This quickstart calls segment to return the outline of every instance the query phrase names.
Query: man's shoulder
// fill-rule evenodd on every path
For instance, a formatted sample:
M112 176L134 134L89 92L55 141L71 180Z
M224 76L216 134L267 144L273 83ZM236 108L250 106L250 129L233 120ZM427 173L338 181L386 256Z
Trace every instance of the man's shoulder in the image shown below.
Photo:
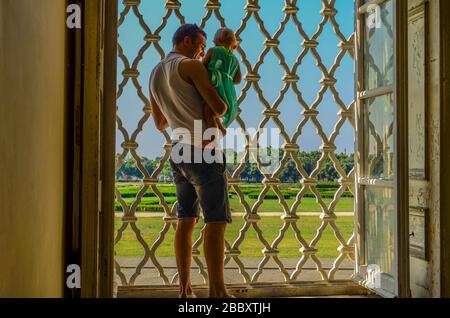
M164 60L160 61L155 65L150 74L150 79L154 78L157 74L161 74L164 64Z
M182 65L185 67L189 68L193 68L194 69L203 66L202 62L200 60L194 59L186 59L182 61L181 64Z
M162 66L162 62L160 62L162 61L158 62L152 70L150 75L151 79L155 74L157 72L160 70Z
M181 74L181 75L185 75L187 77L192 77L198 75L200 71L204 70L204 66L201 61L194 59L187 59L185 60L181 61L179 70Z

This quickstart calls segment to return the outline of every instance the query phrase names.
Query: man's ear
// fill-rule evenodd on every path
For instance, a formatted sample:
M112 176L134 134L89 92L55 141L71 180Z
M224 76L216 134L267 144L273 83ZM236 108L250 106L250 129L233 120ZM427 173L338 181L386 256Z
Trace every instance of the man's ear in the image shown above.
M188 47L192 45L192 38L188 36L185 36L183 40L183 42L184 46Z

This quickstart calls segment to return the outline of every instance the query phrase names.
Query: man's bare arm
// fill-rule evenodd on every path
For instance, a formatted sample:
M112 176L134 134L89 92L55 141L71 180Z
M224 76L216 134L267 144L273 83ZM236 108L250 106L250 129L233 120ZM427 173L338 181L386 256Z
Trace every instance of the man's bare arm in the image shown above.
M199 61L195 60L192 60L187 62L182 63L183 68L185 73L189 78L200 94L216 116L221 117L225 114L228 106L222 99L210 82L209 77L207 70L203 64Z
M168 122L157 103L152 94L151 95L151 102L153 119L158 130L163 131L169 127L169 126Z

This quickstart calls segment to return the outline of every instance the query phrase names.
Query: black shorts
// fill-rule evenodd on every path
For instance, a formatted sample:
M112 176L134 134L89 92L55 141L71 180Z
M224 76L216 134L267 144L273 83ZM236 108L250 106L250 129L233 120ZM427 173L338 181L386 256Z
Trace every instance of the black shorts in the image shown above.
M200 218L200 211L199 206L202 209L205 223L231 223L232 221L228 195L228 185L225 173L226 167L226 159L223 152L217 153L212 149L206 149L214 156L222 156L221 162L211 162L209 159L205 161L204 157L200 155L206 150L189 145L183 145L181 148L181 154L187 150L191 152L190 159L180 162L179 156L174 162L174 149L172 152L170 162L172 168L178 204L177 209L177 215L179 219L196 218Z

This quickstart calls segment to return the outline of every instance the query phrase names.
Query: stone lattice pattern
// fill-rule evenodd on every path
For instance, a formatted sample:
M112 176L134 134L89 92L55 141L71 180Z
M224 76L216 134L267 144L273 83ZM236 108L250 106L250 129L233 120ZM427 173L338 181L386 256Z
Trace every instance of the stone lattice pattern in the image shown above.
M308 37L299 20L298 0L285 0L284 17L278 30L272 35L267 31L259 14L260 7L257 0L247 0L244 17L236 34L244 44L246 39L241 37L250 19L254 19L265 39L263 51L253 66L241 46L237 51L244 66L243 72L246 82L238 99L241 106L250 88L254 89L263 107L263 118L258 128L263 128L271 119L281 131L281 137L286 141L283 146L284 154L276 171L271 174L264 174L263 189L255 203L251 207L240 188L240 177L251 152L247 138L246 154L236 170L228 176L230 189L235 191L245 211L245 223L234 242L226 242L226 264L234 261L244 282L248 284L258 282L268 262L272 259L283 275L285 282L296 282L306 262L312 260L323 281L333 281L337 272L345 258L354 259L354 236L346 239L342 236L336 222L337 217L334 210L342 195L347 189L354 194L354 170L347 174L341 166L335 154L336 149L335 141L347 120L354 129L354 103L347 105L342 101L336 88L335 73L347 53L354 60L354 34L349 38L344 37L335 18L337 12L334 7L335 0L313 0L322 2L321 21L312 37ZM120 278L122 285L134 285L144 266L151 262L159 273L162 283L166 285L176 283L177 276L170 276L156 256L156 251L164 240L167 232L176 226L176 203L171 209L158 189L158 177L169 157L171 140L167 132L163 133L166 143L163 147L165 155L158 166L151 175L146 170L138 153L137 137L142 132L144 124L154 124L149 119L152 113L151 105L147 93L147 87L144 92L139 83L139 65L145 53L152 45L163 59L166 53L160 45L161 33L167 25L169 17L175 15L181 24L185 23L185 19L180 10L182 4L177 0L170 0L165 3L166 12L159 27L154 30L150 29L140 11L141 0L124 0L125 9L120 13L119 28L129 16L135 15L146 34L144 44L132 62L124 53L119 37L119 57L124 65L123 78L118 87L117 97L121 96L126 85L134 85L137 93L144 106L142 117L133 133L125 129L119 116L117 119L118 130L123 135L122 152L116 162L116 170L120 168L126 156L131 154L143 175L142 186L131 206L127 205L116 188L116 199L121 205L124 211L120 227L116 232L115 244L119 242L125 230L130 227L144 250L144 256L128 280L118 262L116 260L116 273ZM164 225L154 242L147 242L143 237L137 224L136 210L145 192L150 188L155 193L165 210ZM271 105L267 100L259 84L260 76L258 72L266 56L272 49L286 75L281 79L284 83L277 100ZM284 211L282 216L283 224L276 239L269 243L259 225L261 219L258 210L270 188L275 192ZM321 223L314 238L309 242L303 237L299 225L299 216L296 212L306 191L311 190L322 210ZM303 127L312 122L322 143L320 150L322 154L313 172L309 176L303 167L298 156L299 147L298 143ZM308 52L313 56L322 75L321 88L315 101L309 106L298 87L299 78L297 72ZM302 178L302 186L293 205L288 205L279 187L279 176L289 160L293 161ZM340 177L340 186L330 204L326 204L317 190L318 177L328 157L332 162ZM299 107L303 109L302 118L292 136L288 135L280 118L279 106L290 89L297 97ZM289 67L280 48L280 37L283 33L288 22L294 23L303 40L301 52L293 65ZM253 229L264 248L257 270L252 274L240 258L240 247L247 233ZM328 70L322 61L317 49L319 43L318 39L327 24L331 24L335 34L339 41L339 52L332 66ZM330 270L326 271L317 255L318 251L317 246L326 227L331 228L339 244L339 254ZM331 93L340 109L338 120L331 135L327 137L318 118L319 112L318 107L327 91ZM301 253L295 269L289 272L279 256L279 246L289 229L293 231ZM214 15L222 26L226 26L226 17L221 16L221 5L219 0L210 0L205 3L206 14L199 24L204 27L209 19ZM199 247L203 238L201 234L194 244L194 262L199 266L200 272L206 282L207 276L205 265L200 257ZM236 122L245 132L246 124L239 115Z

